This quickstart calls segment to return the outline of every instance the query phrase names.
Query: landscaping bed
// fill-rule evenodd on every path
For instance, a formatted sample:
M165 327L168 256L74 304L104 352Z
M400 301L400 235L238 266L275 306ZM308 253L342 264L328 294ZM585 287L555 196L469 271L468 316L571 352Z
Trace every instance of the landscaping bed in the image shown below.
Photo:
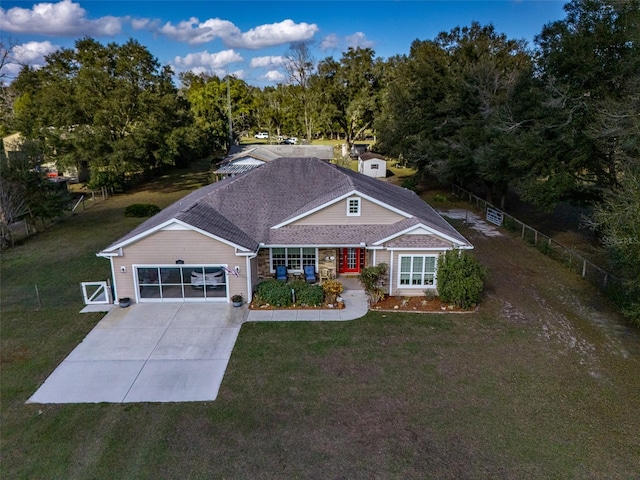
M386 295L383 299L373 305L371 309L377 311L392 311L415 312L435 313L444 312L470 312L475 310L475 308L469 309L463 309L454 305L443 302L438 298L428 298L425 296L408 297L404 296L392 296Z

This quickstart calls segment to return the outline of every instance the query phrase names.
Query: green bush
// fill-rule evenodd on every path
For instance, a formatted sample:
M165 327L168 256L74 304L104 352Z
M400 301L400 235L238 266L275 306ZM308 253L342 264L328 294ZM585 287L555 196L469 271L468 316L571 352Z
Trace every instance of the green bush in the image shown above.
M381 263L375 266L364 268L359 275L359 279L364 288L365 292L369 298L370 305L373 305L384 298L384 283L386 277L388 266L386 263Z
M267 304L282 307L289 307L293 304L292 291L294 291L296 304L312 306L318 306L322 304L324 300L324 292L322 286L309 284L304 281L296 281L289 283L285 283L274 279L270 279L262 282L257 285L254 303L258 305L263 305Z
M470 308L479 302L481 294L487 274L486 269L473 257L457 250L451 250L439 256L437 276L438 280L438 289L439 295L442 301L453 304L462 308Z
M503 222L503 227L507 229L507 230L511 232L515 232L517 227L515 222L511 217L505 216L504 215Z
M411 176L406 178L402 181L402 182L401 186L406 189L414 191L418 190L417 189L418 181L416 177L415 176Z
M314 306L321 306L324 300L324 292L321 285L313 285L302 282L294 282L300 284L293 287L295 292L296 303L301 305Z
M269 304L274 306L285 307L291 306L292 302L291 287L285 283L274 279L270 279L259 283L256 288L256 302L260 304Z
M444 195L440 194L436 194L434 197L434 201L437 202L444 203L448 202L448 198Z
M553 252L552 248L548 242L546 242L542 241L537 244L537 247L540 252L546 255L551 256Z
M125 216L130 217L150 217L160 212L160 207L154 204L133 204L126 207L125 212Z

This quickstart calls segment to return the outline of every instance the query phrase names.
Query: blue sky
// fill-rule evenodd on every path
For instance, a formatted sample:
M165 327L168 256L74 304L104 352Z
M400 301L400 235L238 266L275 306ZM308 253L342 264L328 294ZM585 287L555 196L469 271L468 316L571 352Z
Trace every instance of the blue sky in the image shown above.
M171 65L176 73L186 71L205 72L222 76L229 72L256 86L270 85L284 80L283 57L292 42L311 41L313 57L318 61L330 56L339 59L349 46L370 47L382 58L408 53L412 41L433 39L439 32L470 25L472 21L494 25L497 31L515 39L525 39L533 47L533 39L547 23L564 18L563 1L545 0L401 1L372 0L366 1L203 1L149 0L116 1L94 0L63 0L55 2L36 2L3 0L0 4L0 35L4 44L15 43L14 55L20 64L43 65L45 55L62 47L72 48L77 39L87 35L105 44L111 42L123 43L129 38L135 38L163 63ZM5 72L9 77L17 71L19 65L8 65Z

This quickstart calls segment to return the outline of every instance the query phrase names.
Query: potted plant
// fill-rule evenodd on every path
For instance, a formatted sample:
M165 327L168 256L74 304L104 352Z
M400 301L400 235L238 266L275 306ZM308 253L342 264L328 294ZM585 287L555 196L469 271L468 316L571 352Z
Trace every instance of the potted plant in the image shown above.
M131 302L130 298L128 297L124 297L119 299L118 303L121 308L125 308L130 306Z
M232 303L234 307L240 307L242 304L243 303L243 299L241 295L233 295L231 298Z

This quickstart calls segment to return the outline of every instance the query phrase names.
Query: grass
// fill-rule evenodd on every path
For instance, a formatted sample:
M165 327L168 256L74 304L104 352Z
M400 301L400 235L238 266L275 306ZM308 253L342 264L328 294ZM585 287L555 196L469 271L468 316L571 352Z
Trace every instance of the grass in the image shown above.
M2 325L1 442L3 478L51 479L230 478L634 478L640 466L638 349L622 354L606 348L608 338L570 303L582 285L553 261L515 239L484 241L463 231L476 245L476 255L492 270L486 298L479 313L457 316L369 312L364 318L350 322L251 323L243 326L215 403L32 405L24 402L99 320L101 315L81 315L80 281L101 279L108 275L108 262L94 254L142 220L123 216L124 207L134 202L167 205L206 180L206 173L177 172L139 191L115 197L61 223L2 254ZM43 298L43 308L9 303L6 285L30 287L35 282L57 288L56 302ZM568 331L579 345L595 345L594 350L570 348L572 340L561 336Z

